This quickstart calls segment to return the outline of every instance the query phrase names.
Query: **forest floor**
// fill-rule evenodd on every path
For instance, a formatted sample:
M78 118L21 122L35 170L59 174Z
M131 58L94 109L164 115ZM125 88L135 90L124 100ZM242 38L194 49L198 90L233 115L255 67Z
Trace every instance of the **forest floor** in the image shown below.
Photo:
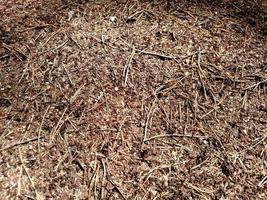
M120 0L76 1L44 0L7 0L0 2L0 185L1 199L206 199L267 199L267 13L267 6L250 1L221 0L215 1L201 0L163 1Z

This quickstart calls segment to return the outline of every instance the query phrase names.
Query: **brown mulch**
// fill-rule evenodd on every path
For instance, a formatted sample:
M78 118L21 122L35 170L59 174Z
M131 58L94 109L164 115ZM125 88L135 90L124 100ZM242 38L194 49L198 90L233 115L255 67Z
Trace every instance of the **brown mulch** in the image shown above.
M267 141L267 1L219 0L215 1L203 0L174 1L108 0L91 1L29 0L24 1L9 0L0 2L0 189L1 199L166 199L267 199Z

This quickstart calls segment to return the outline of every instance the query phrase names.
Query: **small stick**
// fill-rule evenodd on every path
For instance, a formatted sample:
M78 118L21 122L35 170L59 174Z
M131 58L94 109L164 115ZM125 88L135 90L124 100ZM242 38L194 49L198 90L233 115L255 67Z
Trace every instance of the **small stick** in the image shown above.
M40 55L48 52L52 51L52 52L59 49L64 46L68 43L69 39L68 39L61 44L54 48L51 48L43 51L39 53Z
M0 152L13 148L20 145L24 145L29 143L32 142L39 140L44 138L44 136L40 136L33 138L23 141L15 142L11 144L10 145L5 147L1 149L0 148Z
M63 118L65 114L68 109L68 107L66 107L64 111L63 112L63 113L60 118L55 127L52 133L51 134L50 141L50 145L52 143L55 137L55 135L57 131L60 126L60 122L61 123Z
M172 60L173 59L177 59L177 57L168 55L161 54L156 52L147 51L136 49L136 51L141 53L149 55L154 56L161 58Z
M54 167L54 171L57 172L60 166L68 156L68 152L69 154L68 150L64 155L62 155L60 159L57 160L59 160L57 165Z
M186 183L186 185L187 187L195 190L200 193L212 194L216 191L212 191L207 189L200 188L190 183Z
M149 55L154 56L161 58L170 59L177 59L177 57L173 56L166 55L155 52L140 50L141 49L136 49L137 48L133 47L124 40L121 38L119 39L129 47L132 49L135 48L136 53L137 52Z
M44 47L52 38L62 30L62 28L60 28L50 36L42 45Z
M61 44L56 47L49 50L47 50L47 52L52 51L58 50L59 49L64 46L68 43L69 39L68 39Z
M215 135L220 144L224 151L226 151L226 150L219 136L218 135L209 124L208 126L213 134Z
M186 103L186 124L190 123L189 122L189 110L188 105L190 101L191 100L187 100Z
M88 199L91 199L92 194L91 194L93 190L93 188L96 183L96 179L97 171L99 170L99 166L97 163L96 165L91 178L90 181L88 188L89 186L88 191Z
M16 197L19 198L21 194L21 180L23 171L23 167L21 166L20 170L19 177L17 184L18 185L17 189L17 193Z
M152 112L154 109L155 103L156 105L157 98L155 98L150 109L148 114L147 117L144 129L143 139L142 140L141 149L142 149L145 142L146 141L148 140L146 138L147 136L148 125L151 117Z
M214 109L212 109L206 113L201 116L200 119L202 119L212 113L212 112L217 110L219 105L221 105L224 101L228 95L225 95L225 96L221 98L221 100L212 108Z
M71 105L72 104L73 104L77 98L81 93L82 90L84 86L83 84L80 88L78 88L70 99L69 101Z
M252 88L255 87L255 88L259 86L261 84L267 82L267 78L259 82L245 88L242 90L247 90Z
M107 112L109 109L109 107L107 95L104 87L103 86L102 82L99 80L96 80L94 77L93 79L95 83L98 81L98 82L100 86L104 97L106 110Z
M24 61L16 54L18 54L23 58L25 59L28 58L27 56L20 51L16 49L10 49L13 48L8 45L4 43L1 45L1 46L7 50L20 60L22 62Z
M242 104L242 108L246 108L247 98L247 91L245 91L245 93L243 97Z
M109 181L116 190L123 200L126 200L125 196L123 194L120 190L118 186L117 186L111 178L111 177L108 171L106 172L108 172L106 178L107 176L108 183Z
M195 135L181 134L163 134L161 135L157 135L147 139L144 141L146 142L156 139L162 138L166 138L179 137L184 137L193 138L206 139L209 137L205 136Z
M203 88L204 92L205 99L207 100L208 99L207 94L206 88L204 82L202 78L202 75L203 73L201 68L198 64L198 70L197 70L199 77L199 79Z
M24 162L22 158L21 152L19 147L19 157L23 168L29 180L31 185L34 190L35 194L37 200L40 200L40 198L35 186L35 185L31 177L30 176L29 172L28 172Z
M153 168L148 172L141 177L141 180L143 180L142 186L146 183L149 178L151 177L152 173L158 170L169 168L171 168L171 165L163 164L161 166L157 166Z
M179 101L179 122L182 123L182 112L181 103Z
M20 33L21 33L32 30L36 29L40 29L45 28L51 26L51 24L44 24L42 25L41 25L30 27L16 31Z
M69 73L64 64L63 65L62 64L63 68L67 75L67 77L71 86L72 86L73 88L74 84L69 74Z
M195 97L194 105L193 110L194 108L193 112L194 110L194 121L195 121L197 117L198 107L198 97L199 93L197 91Z
M126 119L127 121L128 116L125 116L127 117L123 117L125 118L121 120L120 123L119 127L118 128L118 133L120 133L122 142L125 143L125 141L123 133L122 128L125 123ZM117 140L118 135L116 138Z
M70 36L67 37L80 49L83 49L81 45L75 40Z
M188 11L183 10L179 5L178 7L179 11L181 11L193 18L196 22L197 18Z
M130 70L132 61L135 54L135 48L133 45L131 54L125 66L123 71L123 75L124 79L123 86L126 87L128 78L129 70Z
M41 134L40 136L42 128L45 118L45 117L47 113L50 108L50 105L49 105L46 110L43 116L39 129L38 134L38 139L37 137L38 141L38 150L40 153L40 142Z
M259 187L263 187L265 183L266 185L267 181L267 176L265 176L260 182L258 185Z
M105 164L101 158L101 162L103 169L103 174L101 182L101 190L100 195L101 193L100 199L104 199L104 190L103 190L106 180L105 182L106 178L106 174L107 175L106 171L106 167Z

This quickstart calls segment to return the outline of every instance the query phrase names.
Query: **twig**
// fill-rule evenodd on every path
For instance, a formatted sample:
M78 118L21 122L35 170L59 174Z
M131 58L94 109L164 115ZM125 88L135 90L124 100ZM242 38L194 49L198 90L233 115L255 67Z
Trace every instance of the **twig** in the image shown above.
M50 106L48 106L44 114L39 128L37 140L38 140L38 150L40 153L40 144L41 132L42 128L45 118L45 117L47 113L50 108Z
M96 175L99 168L99 166L100 165L96 164L94 171L90 180L88 191L88 200L91 199L91 195L92 197L91 192L93 189L93 184L95 184L96 180Z
M178 6L178 10L182 12L183 12L191 17L196 21L198 19L188 11L183 10L180 6Z
M103 174L101 182L101 189L100 196L101 194L100 199L104 199L104 192L103 188L106 181L105 182L106 178L106 173L107 175L106 171L106 167L105 164L101 158L101 162L103 169Z
M129 58L128 59L128 60L124 68L123 73L124 80L123 82L123 86L126 87L128 78L129 70L130 70L132 61L136 51L135 52L135 48L133 45L132 50L132 51Z
M190 135L186 134L188 135L182 134L164 134L160 135L157 135L149 138L144 141L145 142L147 142L155 139L166 138L181 137L196 138L205 139L209 138L206 136L194 135Z
M70 99L69 101L71 105L72 104L73 104L77 98L81 93L82 90L84 86L83 84L80 88L78 88Z
M68 107L66 107L61 116L54 129L52 133L51 132L50 141L50 145L52 143L55 137L55 135L63 118L65 114L68 109Z
M242 152L246 152L248 150L252 149L258 145L263 142L267 139L267 135L265 136L262 137L262 139L261 137L259 141L254 144L250 146L249 146L241 151Z
M120 195L123 200L126 200L125 196L123 194L120 190L118 186L114 183L110 176L110 175L107 174L107 180L111 183L115 190L116 191L117 191L119 195Z
M242 100L242 108L246 108L246 107L247 103L246 105L247 101L247 92L246 90Z
M198 108L199 104L198 103L198 98L199 94L200 93L196 92L194 103L193 109L194 117L194 122L196 120L197 116Z
M110 172L109 171L108 166L101 158L101 163L103 167L104 174L108 182L111 183L111 184L114 188L116 192L120 195L123 200L127 200L126 199L124 195L120 190L118 186L114 182L111 178Z
M17 32L21 33L32 30L36 29L40 29L45 28L51 26L51 24L42 24L44 25L39 25L31 27L25 28L26 29L17 30Z
M15 142L1 149L0 148L0 152L3 151L16 147L16 146L28 144L28 143L36 141L44 138L44 136L39 136L34 138L33 138L23 141Z
M69 40L68 38L66 41L65 41L61 44L54 48L49 49L44 51L39 54L41 54L51 51L52 51L52 52L61 48L67 44Z
M121 139L124 145L125 143L126 145L123 133L122 128L125 123L126 119L127 121L128 116L127 116L123 118L120 122L117 132L120 133ZM116 140L118 136L117 134L116 138Z
M228 95L226 95L222 98L221 99L213 108L214 109L212 109L206 113L201 116L200 119L202 119L212 113L212 112L217 110L219 105L221 105L224 101Z
M42 45L44 47L52 38L62 30L62 28L60 28L52 34Z
M28 178L33 189L35 193L36 199L39 200L40 200L39 194L38 193L35 187L35 185L29 173L28 172L24 162L22 158L21 152L19 147L19 157L23 168Z
M63 65L62 64L63 68L67 75L67 77L71 86L72 86L73 88L74 84L69 74L69 73L64 64Z
M23 170L23 166L21 166L19 174L19 177L17 185L18 185L17 190L16 198L17 196L18 200L21 194L21 181Z
M255 88L259 86L261 84L267 82L267 78L259 82L245 88L242 90L247 90L253 88L254 87Z
M173 80L171 80L166 83L161 85L154 91L154 95L156 96L160 95L160 94L164 96L168 93L174 89L176 89L178 87L178 83L184 79L186 77L180 77L180 78Z
M197 53L197 65L198 69L197 70L199 77L199 79L201 83L204 93L205 98L206 100L208 99L207 94L206 86L205 86L202 75L204 74L202 69L201 66L201 53L200 49ZM193 57L192 58L193 60Z
M70 36L67 37L81 50L83 49L81 45L75 40Z
M19 50L11 47L8 45L4 43L2 43L3 48L4 48L10 52L11 53L15 55L13 56L15 56L22 62L24 61L21 59L25 59L24 60L28 58L26 55ZM20 56L20 57L17 55L18 53Z
M212 194L216 191L211 191L206 189L200 188L196 186L194 186L194 185L190 183L186 183L186 186L189 188L196 190L197 192L209 194Z
M178 105L179 103L179 122L182 123L182 112L181 103L179 101Z
M153 172L159 170L163 169L170 168L173 166L171 165L163 164L161 166L157 166L153 168L148 172L141 177L141 180L143 180L143 182L142 184L143 186L150 177ZM174 166L175 165L174 163L173 167Z
M147 133L149 122L151 118L152 113L154 109L157 99L156 96L152 104L146 119L146 123L145 124L143 137L141 145L141 149L142 149L145 142L146 140L147 142Z
M60 159L58 157L58 164L54 167L54 171L57 172L61 164L65 161L68 156L69 152L68 151L63 155L62 155Z
M140 53L149 55L154 56L165 59L177 59L177 57L168 55L160 54L162 53L148 51L137 49L134 47L133 47L124 40L121 38L119 38L122 42L126 44L128 47L132 49L135 48L135 51Z
M156 52L147 51L136 49L137 52L141 52L140 53L149 55L158 57L162 59L169 59L167 60L177 59L177 57L169 55L166 55Z
M94 78L93 79L96 84L98 80L98 82L101 88L103 96L104 96L106 111L110 110L109 109L109 107L108 100L105 88L104 89L103 85L101 81Z
M260 182L258 185L259 187L263 187L265 183L266 185L267 181L267 176L265 176Z
M226 150L219 136L218 135L211 126L211 125L208 124L208 126L211 131L216 137L224 151L226 151Z

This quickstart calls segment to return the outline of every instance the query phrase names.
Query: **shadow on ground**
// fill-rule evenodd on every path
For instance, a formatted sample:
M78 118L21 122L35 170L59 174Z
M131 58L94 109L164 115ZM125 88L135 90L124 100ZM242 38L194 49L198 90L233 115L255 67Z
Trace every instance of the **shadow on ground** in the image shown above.
M66 10L70 11L77 9L83 12L83 5L87 3L98 3L86 0L82 1L54 0L52 1L47 0L43 1L34 1L25 5L21 4L17 4L7 2L0 4L0 8L3 17L0 21L0 41L7 44L14 43L18 41L23 41L26 39L23 33L32 30L38 31L42 29L55 29L68 21L68 13ZM160 4L165 7L168 13L176 12L185 13L187 12L187 8L193 5L198 9L207 9L207 11L212 13L216 12L220 14L222 18L231 18L234 20L239 20L241 24L236 25L231 25L233 29L240 33L244 33L246 27L251 27L261 36L267 36L267 7L253 1L227 1L219 0L211 1L213 0L181 1L167 1L150 1L151 6ZM127 5L128 1L122 0L112 2L112 6L119 6L123 4ZM139 3L145 2L144 0Z
M165 3L166 11L171 12L175 10L179 12L185 12L190 5L196 6L196 9L202 9L206 10L211 13L216 13L220 14L222 18L226 18L240 21L240 25L234 25L232 28L238 32L244 33L244 28L245 30L247 26L253 29L260 35L266 38L267 34L267 3L262 2L250 1L235 1L229 0L231 1L217 0L202 0L194 1L189 1L174 1L166 1Z

